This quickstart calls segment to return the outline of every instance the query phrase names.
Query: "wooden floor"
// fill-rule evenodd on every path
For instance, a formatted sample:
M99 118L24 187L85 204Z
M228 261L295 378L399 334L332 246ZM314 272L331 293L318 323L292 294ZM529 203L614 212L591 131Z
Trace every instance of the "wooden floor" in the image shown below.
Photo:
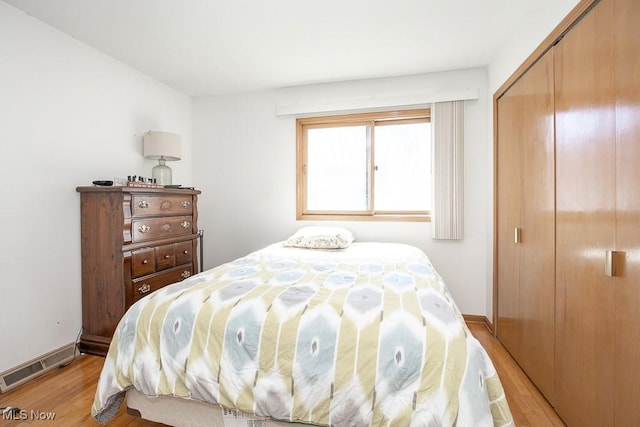
M27 418L31 418L31 412L36 411L46 417L49 412L56 416L53 421L35 420L4 420L0 414L0 427L34 424L44 426L95 426L100 425L90 417L90 410L103 361L100 357L85 355L80 357L69 366L49 372L41 377L5 394L0 394L0 407L12 406L26 411ZM470 322L469 327L488 352L495 364L504 387L513 416L518 427L565 426L551 407L515 363L503 347L489 332L483 324ZM123 406L108 426L161 426L161 424L145 421L127 414Z
M552 427L565 425L547 401L524 373L505 349L491 334L484 324L476 323L469 323L468 325L474 335L484 347L495 365L507 397L508 403L517 427Z

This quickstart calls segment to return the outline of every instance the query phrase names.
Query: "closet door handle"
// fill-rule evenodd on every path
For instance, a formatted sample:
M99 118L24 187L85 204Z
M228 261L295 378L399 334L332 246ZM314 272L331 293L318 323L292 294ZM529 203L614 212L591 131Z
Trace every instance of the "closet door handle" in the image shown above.
M620 257L624 256L624 252L607 250L605 256L605 276L610 277L616 277L619 272L619 267L618 263Z
M517 227L515 227L514 230L514 243L518 244L521 243L521 228Z

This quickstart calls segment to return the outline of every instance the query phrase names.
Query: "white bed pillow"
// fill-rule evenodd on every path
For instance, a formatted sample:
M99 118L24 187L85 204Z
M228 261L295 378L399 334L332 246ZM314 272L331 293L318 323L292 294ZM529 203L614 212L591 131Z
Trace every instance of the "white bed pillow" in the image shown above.
M289 247L316 249L340 249L347 248L354 240L354 236L349 230L338 227L309 226L302 228L286 240L283 245Z

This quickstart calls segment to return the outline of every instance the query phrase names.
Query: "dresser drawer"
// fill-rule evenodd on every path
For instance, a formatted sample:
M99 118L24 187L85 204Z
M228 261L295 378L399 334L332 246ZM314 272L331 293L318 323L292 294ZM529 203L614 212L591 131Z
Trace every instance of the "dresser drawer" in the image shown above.
M176 217L156 218L148 218L134 219L132 222L132 242L139 242L191 234L192 232L192 216L174 216Z
M192 264L187 264L147 276L135 279L131 281L132 288L133 302L134 302L152 292L170 284L182 281L193 274L193 268Z
M131 212L133 217L167 215L192 215L193 211L193 203L192 196L188 195L159 195L133 194L131 201Z
M192 255L194 244L193 239L188 241L175 244L176 263L177 265L182 264L190 263L193 259L193 253Z
M156 254L154 248L144 248L132 252L132 277L138 277L150 274L156 272Z
M156 262L158 271L164 270L175 266L176 264L175 244L166 245L160 246L156 248Z

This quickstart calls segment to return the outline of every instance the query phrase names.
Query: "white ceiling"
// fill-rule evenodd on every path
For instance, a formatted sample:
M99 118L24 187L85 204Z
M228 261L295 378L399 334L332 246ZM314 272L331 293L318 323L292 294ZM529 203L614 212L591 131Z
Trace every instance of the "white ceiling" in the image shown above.
M327 82L404 75L487 66L527 14L536 7L537 0L261 0L3 0L34 17L178 90L194 96L198 96Z

